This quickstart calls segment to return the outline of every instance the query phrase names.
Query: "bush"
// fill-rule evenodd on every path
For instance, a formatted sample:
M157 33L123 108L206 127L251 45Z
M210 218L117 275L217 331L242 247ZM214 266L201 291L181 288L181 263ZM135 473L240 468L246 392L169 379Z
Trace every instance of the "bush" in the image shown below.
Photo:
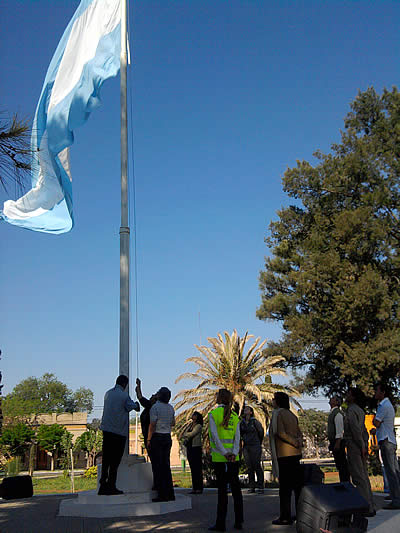
M92 466L92 467L87 468L83 475L83 477L87 478L88 479L96 479L97 477L97 466Z
M6 475L9 476L17 475L19 474L21 470L20 465L20 459L18 456L9 460L6 466Z
M379 458L379 454L378 450L374 450L369 454L367 463L368 469L368 473L371 477L372 476L382 475L382 469L381 464Z

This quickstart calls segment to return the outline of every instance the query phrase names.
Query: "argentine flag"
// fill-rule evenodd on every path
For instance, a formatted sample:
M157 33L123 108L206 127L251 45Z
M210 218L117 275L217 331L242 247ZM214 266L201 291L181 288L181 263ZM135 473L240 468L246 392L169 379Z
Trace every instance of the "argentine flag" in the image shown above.
M31 146L33 156L32 165L32 189L16 201L9 200L5 202L0 218L12 224L32 230L57 234L71 230L73 223L72 189L69 162L69 148L74 142L73 130L87 121L91 111L100 105L99 94L100 88L105 80L117 74L120 66L121 30L121 0L82 0L78 8L63 35L49 66L33 122Z

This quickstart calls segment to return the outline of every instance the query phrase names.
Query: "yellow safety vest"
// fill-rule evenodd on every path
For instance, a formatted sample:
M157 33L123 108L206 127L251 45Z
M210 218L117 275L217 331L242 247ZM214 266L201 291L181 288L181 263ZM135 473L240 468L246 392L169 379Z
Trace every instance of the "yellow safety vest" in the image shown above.
M239 423L239 416L234 412L231 413L227 428L222 425L224 413L224 407L217 407L208 415L214 419L217 430L218 436L224 448L228 451L233 448L234 440L236 432L236 429ZM216 451L216 448L212 438L211 432L209 429L209 434L212 456L212 462L227 462L225 456ZM236 454L235 461L239 461L239 455Z

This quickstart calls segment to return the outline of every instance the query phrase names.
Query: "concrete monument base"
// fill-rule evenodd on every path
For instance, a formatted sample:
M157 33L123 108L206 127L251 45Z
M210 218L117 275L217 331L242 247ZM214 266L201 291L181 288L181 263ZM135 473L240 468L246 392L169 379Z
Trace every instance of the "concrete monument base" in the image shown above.
M79 493L77 498L71 498L60 501L59 516L92 517L104 518L111 517L145 516L163 514L182 510L191 509L191 497L176 493L174 501L164 502L152 502L152 498L157 495L152 489L153 480L151 464L145 462L144 457L133 455L125 455L119 467L116 486L125 494L112 496L98 496L97 491L87 491ZM101 465L98 465L98 485L101 475Z

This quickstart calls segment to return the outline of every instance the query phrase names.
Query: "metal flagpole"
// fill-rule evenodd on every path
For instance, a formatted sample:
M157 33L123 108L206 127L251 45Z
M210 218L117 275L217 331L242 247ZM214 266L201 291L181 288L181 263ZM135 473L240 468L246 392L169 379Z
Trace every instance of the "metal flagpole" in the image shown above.
M120 374L124 374L129 377L129 339L130 311L129 307L130 301L130 269L129 246L130 236L128 202L128 153L127 118L127 11L126 0L121 0L121 45L120 68L120 92L121 114L121 216L120 239L120 337L119 370Z
M127 9L126 0L121 0L121 40L120 73L121 139L121 215L120 238L120 339L119 362L119 373L126 375L129 379L130 341L130 256L129 258L130 238L128 196L128 146L127 123ZM127 413L128 423L128 428L127 437L124 454L129 456L129 413Z

